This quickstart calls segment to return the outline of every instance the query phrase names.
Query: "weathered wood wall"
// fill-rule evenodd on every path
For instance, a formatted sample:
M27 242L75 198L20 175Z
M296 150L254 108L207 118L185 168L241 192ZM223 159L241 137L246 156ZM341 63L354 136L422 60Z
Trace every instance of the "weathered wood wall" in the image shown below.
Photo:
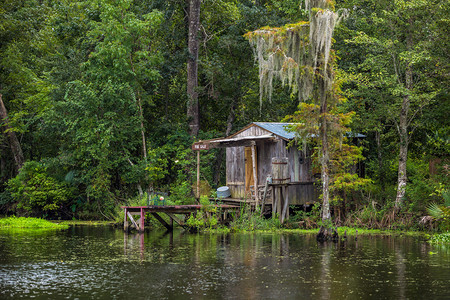
M245 170L244 151L244 147L230 147L226 149L226 184L229 188L231 193L231 198L245 198Z
M292 184L288 187L289 193L290 204L303 204L317 201L318 197L317 188L312 184L313 178L311 171L311 160L309 156L305 157L303 151L293 147L286 149L287 145L286 141L281 138L275 141L256 141L258 183L262 185L265 183L267 176L271 174L271 167L272 157L287 157L289 161L289 173ZM230 189L232 198L245 198L245 167L244 146L240 147L228 147L226 150L227 185ZM234 137L238 137L257 136L270 134L271 132L255 126L252 126L241 132L237 133Z

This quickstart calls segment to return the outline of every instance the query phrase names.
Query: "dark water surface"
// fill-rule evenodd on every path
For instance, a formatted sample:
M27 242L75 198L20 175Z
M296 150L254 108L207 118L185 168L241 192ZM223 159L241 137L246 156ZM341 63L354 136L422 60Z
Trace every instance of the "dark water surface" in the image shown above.
M105 227L73 227L66 231L58 232L40 232L0 231L0 299L179 299L430 299L450 299L450 248L431 246L416 238L395 236L359 237L357 241L351 239L346 242L318 244L314 235L283 234L190 234L178 230L173 233L151 232L125 235L122 230Z

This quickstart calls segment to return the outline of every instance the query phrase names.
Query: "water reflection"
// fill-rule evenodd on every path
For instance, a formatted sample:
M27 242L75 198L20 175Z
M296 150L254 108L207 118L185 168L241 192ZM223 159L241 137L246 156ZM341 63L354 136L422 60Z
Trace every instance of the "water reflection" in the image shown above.
M280 234L189 234L183 231L165 232L148 232L141 234L127 234L112 228L73 227L68 231L41 235L0 232L0 298L5 299L34 297L43 299L74 298L119 299L132 297L139 298L180 299L310 299L387 298L400 299L415 298L446 299L450 294L448 286L450 276L449 249L432 247L414 238L393 236L359 237L358 241L350 239L346 242L317 244L314 235Z

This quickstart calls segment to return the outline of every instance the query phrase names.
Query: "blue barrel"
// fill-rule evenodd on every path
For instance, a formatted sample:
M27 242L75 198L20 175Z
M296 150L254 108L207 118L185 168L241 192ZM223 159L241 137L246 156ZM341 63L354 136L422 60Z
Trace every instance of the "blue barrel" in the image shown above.
M227 198L231 196L231 193L228 187L226 186L222 186L224 187L219 187L217 190L217 197L220 198Z

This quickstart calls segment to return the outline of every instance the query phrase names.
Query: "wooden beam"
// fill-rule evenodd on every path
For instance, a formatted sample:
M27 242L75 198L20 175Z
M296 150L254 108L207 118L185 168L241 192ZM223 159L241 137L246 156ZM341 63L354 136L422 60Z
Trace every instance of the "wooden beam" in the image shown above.
M173 214L171 213L166 213L171 219L171 220L176 222L176 223L182 227L184 227L187 225L184 222Z
M158 213L154 212L150 213L164 226L170 231L174 230L173 229L173 227L164 220Z
M281 211L282 207L281 205L283 198L283 191L281 187L278 187L276 188L277 192L277 209L278 217L281 217Z
M145 220L145 213L143 208L141 208L140 215L140 228L139 232L144 232Z
M277 212L278 202L278 187L273 186L272 189L273 193L272 210L272 218L275 218Z
M127 215L130 219L132 223L135 227L137 230L141 230L140 229L138 225L135 221L130 212L127 212Z
M288 210L288 203L289 199L288 198L287 187L285 186L282 187L283 191L283 207L282 211L280 215L280 221L282 225L287 218Z
M268 189L269 177L267 177L266 180L264 190L263 196L261 204L261 212L260 214L262 217L263 213L265 206L265 202L267 194Z
M127 208L124 208L124 231L128 232L129 227L128 229L127 211Z
M197 181L196 196L199 200L200 198L200 151L197 151Z
M259 205L259 199L257 173L257 168L256 149L256 145L253 141L251 148L252 152L252 162L253 172L255 191L255 195L256 207L260 206Z

